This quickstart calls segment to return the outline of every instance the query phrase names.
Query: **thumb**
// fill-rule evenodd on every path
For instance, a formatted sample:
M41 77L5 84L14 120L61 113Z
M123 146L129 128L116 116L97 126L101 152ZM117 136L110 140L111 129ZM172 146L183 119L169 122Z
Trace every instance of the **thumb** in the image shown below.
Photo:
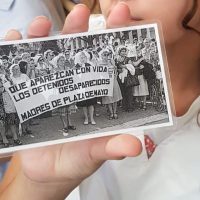
M107 27L110 28L115 28L119 27L126 26L130 25L131 21L131 16L130 11L128 5L122 2L118 3L112 10L112 11L108 17L107 22ZM119 18L119 14L120 12L120 16Z

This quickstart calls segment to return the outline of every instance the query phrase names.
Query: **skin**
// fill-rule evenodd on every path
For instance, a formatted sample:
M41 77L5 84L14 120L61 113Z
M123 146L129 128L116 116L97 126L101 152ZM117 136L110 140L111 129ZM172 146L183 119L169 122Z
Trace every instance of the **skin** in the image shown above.
M127 156L135 156L139 154L141 150L141 145L135 137L128 135L122 135L69 143L38 149L21 152L14 156L12 162L1 188L1 194L0 199L36 199L41 200L48 199L62 199L69 194L72 189L81 183L80 182L95 171L105 160L112 159L120 159ZM145 20L159 19L163 25L163 28L171 78L173 92L177 115L181 115L185 113L194 100L199 96L200 74L199 60L200 50L199 35L192 31L183 29L180 22L191 6L192 1L175 1L161 0L128 0L123 2L114 0L100 0L101 7L106 18L108 28L132 25L140 19ZM67 18L63 30L63 34L87 31L89 12L86 7L79 5L74 8ZM28 32L30 37L36 37L47 36L51 27L51 23L44 17L40 17L33 22L30 27ZM15 31L8 34L7 39L20 38L20 34ZM195 19L194 26L200 26ZM9 38L8 36L16 36ZM37 161L40 157L40 162ZM120 12L120 18L118 17Z
M15 67L14 66L12 70L13 76L14 77L19 77L21 73L20 70L19 66L17 64Z
M0 186L0 199L22 199L20 200L33 199L41 200L48 199L48 200L55 199L62 199L66 196L88 176L98 169L106 160L115 159L121 159L128 156L137 156L141 151L141 144L138 139L130 135L120 135L75 142L74 142L37 149L20 152L13 156L9 169L8 169L4 179ZM82 32L88 29L89 10L84 5L77 5L66 19L62 33L64 34ZM42 16L35 19L31 24L28 30L28 34L29 38L38 37L43 37L49 34L51 26L51 22L45 17ZM21 39L21 34L14 30L10 30L6 36L6 40L12 40ZM37 161L39 157L40 162Z
M168 0L128 0L124 1L110 0L106 1L100 0L102 11L106 18L108 27L117 27L123 24L123 26L129 26L141 22L156 20L160 22L162 26L168 61L173 94L176 111L176 115L180 116L186 113L192 103L199 95L199 90L200 80L199 76L200 72L200 57L199 59L200 51L200 42L199 35L193 31L184 29L182 26L182 21L184 17L192 7L192 1L171 1L170 4ZM200 26L200 5L194 18L190 23L194 28L198 30ZM117 17L120 12L120 18ZM178 73L178 79L176 78ZM184 98L184 101L180 100Z
M65 67L65 58L64 57L60 57L58 61L58 65L60 69L64 69Z
M83 52L80 56L80 63L86 64L85 63L87 62L87 58L85 54Z

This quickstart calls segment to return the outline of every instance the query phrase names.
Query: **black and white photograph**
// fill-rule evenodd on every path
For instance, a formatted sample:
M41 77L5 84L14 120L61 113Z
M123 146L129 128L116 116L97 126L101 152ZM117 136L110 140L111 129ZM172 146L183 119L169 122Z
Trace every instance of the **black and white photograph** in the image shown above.
M56 36L45 38L29 39L20 41L4 42L0 42L0 152L8 152L25 148L89 138L112 134L117 134L135 130L144 130L158 127L169 126L173 124L170 103L170 99L167 82L166 65L164 61L164 54L161 49L161 43L158 26L157 24L147 24L130 27L69 35Z

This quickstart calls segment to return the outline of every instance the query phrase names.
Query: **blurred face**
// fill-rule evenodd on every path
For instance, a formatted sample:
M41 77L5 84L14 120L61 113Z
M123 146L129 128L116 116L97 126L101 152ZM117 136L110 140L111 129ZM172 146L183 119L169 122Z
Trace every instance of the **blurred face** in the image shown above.
M30 62L31 57L30 54L24 54L22 57L23 60L27 62Z
M155 52L156 50L156 46L155 42L151 42L150 44L150 48L151 52Z
M108 59L109 53L107 52L103 52L101 56L103 61L106 61L104 62L108 61Z
M147 48L151 47L150 46L150 41L146 39L145 41L144 39L144 46Z
M170 44L175 42L179 39L184 35L186 31L182 26L182 22L184 18L193 5L193 1L191 0L128 0L124 1L129 7L131 14L131 22L134 23L138 21L155 20L159 21L161 22L165 38L165 42ZM99 0L101 5L102 13L108 18L109 14L119 1L120 0Z
M65 52L65 56L67 60L70 58L70 52L66 51L68 52Z
M80 56L80 62L82 63L86 63L87 62L87 58L85 54L83 52Z
M4 74L5 72L4 68L1 64L0 66L0 74Z
M20 74L20 67L17 65L13 67L12 70L13 76Z
M43 64L44 60L43 58L39 58L38 62L41 64Z
M139 42L143 43L141 42L143 42L143 37L141 35L139 38Z
M33 66L35 65L34 60L32 58L30 61L30 65Z
M65 64L65 58L63 57L61 57L59 58L57 64L58 62L58 66L63 67Z
M48 53L46 58L49 62L50 61L52 60L51 53Z
M8 60L4 59L2 61L2 65L5 67L7 67L8 63Z
M125 57L127 53L125 49L123 49L122 51L121 49L120 55L123 57Z
M14 64L18 64L19 63L21 59L19 58L15 58L14 63Z

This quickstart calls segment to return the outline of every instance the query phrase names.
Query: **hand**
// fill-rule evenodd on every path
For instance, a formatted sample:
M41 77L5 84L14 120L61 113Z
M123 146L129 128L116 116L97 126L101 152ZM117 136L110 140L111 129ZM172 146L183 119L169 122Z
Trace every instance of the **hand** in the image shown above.
M144 65L140 65L139 68L140 69L144 69Z
M121 159L132 156L137 156L141 151L141 143L136 137L129 135L118 135L116 136L112 136L93 139L76 142L72 142L48 147L23 151L18 153L14 156L13 167L17 172L17 177L13 180L21 186L16 187L23 193L24 200L27 192L27 199L61 199L66 196L87 177L97 170L106 160ZM66 19L62 32L64 34L82 32L88 29L89 11L84 5L78 5L71 12ZM46 36L50 33L51 23L46 17L38 17L33 21L28 30L28 34L29 38L40 37ZM13 30L8 33L5 40L21 39L21 34ZM113 19L111 18L109 23L115 27L116 23L111 23Z

